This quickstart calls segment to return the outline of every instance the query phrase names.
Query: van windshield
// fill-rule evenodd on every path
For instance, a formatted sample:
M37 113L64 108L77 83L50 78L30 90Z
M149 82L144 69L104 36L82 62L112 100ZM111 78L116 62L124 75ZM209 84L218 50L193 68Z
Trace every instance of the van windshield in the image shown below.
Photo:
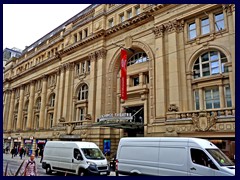
M101 160L105 159L105 158L101 151L97 148L83 148L80 150L82 150L86 158L89 159Z
M223 152L218 149L206 149L217 162L220 166L234 166L234 164Z

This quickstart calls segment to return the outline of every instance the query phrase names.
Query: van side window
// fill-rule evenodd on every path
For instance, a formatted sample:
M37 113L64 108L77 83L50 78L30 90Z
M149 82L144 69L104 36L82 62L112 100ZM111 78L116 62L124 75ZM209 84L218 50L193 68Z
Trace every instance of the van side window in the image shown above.
M74 158L78 160L82 160L83 159L79 149L74 149Z
M193 163L204 166L209 167L213 169L219 170L218 169L217 167L210 158L206 155L204 151L197 149L193 149L193 148L189 151L191 151L191 158Z
M208 159L209 159L207 155L201 150L197 149L191 149L191 154L192 162L196 164L198 164L204 166L208 166Z

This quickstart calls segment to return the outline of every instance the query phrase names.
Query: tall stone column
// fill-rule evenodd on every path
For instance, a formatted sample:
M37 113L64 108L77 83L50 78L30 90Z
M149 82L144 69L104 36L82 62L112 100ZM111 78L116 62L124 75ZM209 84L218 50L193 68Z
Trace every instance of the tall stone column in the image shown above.
M4 103L3 115L4 127L3 125L4 130L7 130L8 118L9 111L10 105L11 92L8 88L4 93L5 96Z
M41 98L41 106L40 110L39 125L39 129L44 129L44 124L46 123L44 123L46 120L46 116L45 111L46 107L46 103L47 87L47 76L45 75L43 75L42 89Z
M164 121L165 119L165 115L167 107L165 106L167 106L166 85L166 60L164 54L164 35L165 27L162 25L155 27L153 31L154 31L155 37L155 45L157 49L156 51L155 58L156 56L155 63L155 76L156 82L155 89L156 93L155 97L156 107L155 105L156 111L155 109L156 114L156 118Z
M229 37L228 35L229 41L229 48L231 56L227 56L228 61L229 61L228 65L229 69L229 73L230 87L231 95L232 107L235 108L235 68L236 70L235 63L235 4L224 4L223 6L224 14L226 15L228 24L225 24L225 28L228 25Z
M204 93L202 88L199 88L199 109L201 110L205 109L204 106L204 94L202 93Z
M57 122L62 116L62 111L63 101L64 85L64 68L61 64L60 69L60 77L59 82L58 93L58 97L57 112Z
M54 113L53 116L53 127L57 126L57 122L58 124L57 119L57 115L58 111L57 110L58 104L59 90L60 76L60 71L58 68L56 71L56 76L57 74L56 79L57 77L56 88L58 90L54 91L56 92L55 97Z
M192 79L192 72L188 72L186 73L187 81L187 89L188 103L188 107L187 107L189 111L193 110L194 108L193 102L193 98L192 93L193 95L192 88L192 83L191 85Z
M104 49L102 49L96 52L97 56L97 76L96 87L98 87L98 93L97 91L96 101L91 103L96 103L96 118L100 117L103 113L104 115L104 107L105 101L104 97L105 93L105 69L106 55L107 51Z
M221 85L219 86L219 90L220 104L220 108L225 108L225 102L224 89L223 85Z
M11 100L9 112L8 117L7 131L11 131L13 127L13 114L14 110L15 96L15 90L14 88L11 92Z
M88 113L91 114L93 123L96 118L99 118L95 116L96 106L96 84L97 86L96 81L96 53L94 52L90 54L88 55L90 56L88 56L91 62L90 73L90 77L91 81L90 82L89 87L88 102L89 100L88 109ZM78 117L78 114L77 115Z
M35 86L35 81L31 81L30 84L30 94L29 101L28 110L27 121L27 125L26 129L29 130L29 129L33 129L33 123L32 125L33 121L33 112L34 100L35 90L34 92Z
M166 24L165 25L166 29L168 33L168 48L167 46L168 52L167 50L168 55L168 59L169 65L168 65L169 85L169 104L174 104L178 107L179 107L180 112L182 110L181 101L181 94L180 85L181 87L180 78L181 77L180 70L180 60L181 60L178 54L178 32L182 27L177 20L173 20Z
M67 121L72 121L70 116L68 116L72 113L70 113L72 105L71 101L72 99L72 92L71 92L73 84L72 86L72 71L73 67L74 67L72 63L69 63L65 65L66 71L65 77L64 90L63 105L62 103L63 109L62 108L63 113L62 115L66 120Z
M18 109L17 122L17 129L18 131L23 129L21 129L21 124L23 121L23 114L22 116L23 110L23 106L24 92L24 86L21 86L20 88L20 92L19 105Z

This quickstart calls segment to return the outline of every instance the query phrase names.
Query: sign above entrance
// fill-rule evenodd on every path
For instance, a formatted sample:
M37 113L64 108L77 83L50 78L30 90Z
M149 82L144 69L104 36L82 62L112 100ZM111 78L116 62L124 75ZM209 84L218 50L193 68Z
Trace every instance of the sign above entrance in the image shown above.
M133 120L133 117L131 113L115 113L111 114L106 114L102 115L99 119L100 123L101 121L114 120L112 121L116 120L118 121L121 120L131 120L129 121Z

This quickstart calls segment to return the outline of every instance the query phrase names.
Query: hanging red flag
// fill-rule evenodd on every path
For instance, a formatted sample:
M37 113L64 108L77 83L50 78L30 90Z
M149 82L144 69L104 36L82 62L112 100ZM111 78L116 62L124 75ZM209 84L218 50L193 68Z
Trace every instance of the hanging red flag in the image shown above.
M124 100L128 99L127 98L127 54L126 50L122 49L121 50L121 98Z

